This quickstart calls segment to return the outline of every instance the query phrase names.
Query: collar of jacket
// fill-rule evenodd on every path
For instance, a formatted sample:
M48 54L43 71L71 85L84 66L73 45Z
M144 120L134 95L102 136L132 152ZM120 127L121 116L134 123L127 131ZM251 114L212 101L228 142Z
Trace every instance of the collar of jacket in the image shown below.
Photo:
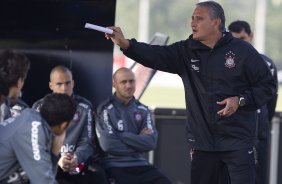
M130 100L126 106L125 104L121 102L121 100L116 97L115 92L112 96L111 101L114 103L119 104L117 105L127 107L132 105L135 101L135 97L133 96Z
M205 45L199 41L193 39L193 34L191 34L187 40L188 40L188 48L192 49L193 50L204 50L208 49L210 50L211 48ZM213 49L219 47L223 47L221 46L225 45L230 42L233 38L231 33L229 32L223 32L223 35L218 41Z

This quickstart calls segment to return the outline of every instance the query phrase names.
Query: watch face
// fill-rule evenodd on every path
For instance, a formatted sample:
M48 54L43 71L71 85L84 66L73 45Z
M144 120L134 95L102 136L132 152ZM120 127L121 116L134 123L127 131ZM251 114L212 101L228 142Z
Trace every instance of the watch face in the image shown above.
M244 97L240 97L239 100L239 106L241 106L241 107L245 105L245 98Z

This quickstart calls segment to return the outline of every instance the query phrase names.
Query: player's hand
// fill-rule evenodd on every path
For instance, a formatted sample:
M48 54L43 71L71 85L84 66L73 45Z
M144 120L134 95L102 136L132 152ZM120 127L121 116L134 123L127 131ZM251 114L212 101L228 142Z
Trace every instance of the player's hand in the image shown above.
M233 96L235 97L230 97L223 100L219 102L216 103L219 105L225 105L225 107L219 111L218 110L217 114L224 117L227 117L231 115L236 112L239 106L239 100L238 96Z
M151 134L153 133L153 130L147 127L146 127L142 129L140 133L140 135Z
M58 164L63 171L66 172L70 172L74 170L78 164L77 160L77 156L74 154L68 153L66 153L62 155L58 163Z
M106 27L113 30L113 32L114 33L110 34L105 33L105 35L106 39L110 39L116 44L120 47L125 50L129 47L129 41L126 39L125 38L122 31L119 27L111 26L113 27Z

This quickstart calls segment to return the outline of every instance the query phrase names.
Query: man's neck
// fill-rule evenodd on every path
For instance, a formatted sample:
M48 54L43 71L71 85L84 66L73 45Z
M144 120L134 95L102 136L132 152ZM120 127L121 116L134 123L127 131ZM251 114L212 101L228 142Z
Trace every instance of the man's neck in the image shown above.
M223 33L222 32L218 32L218 33L214 35L214 36L209 39L205 41L201 41L203 44L213 49L217 42L223 37Z
M122 98L116 95L115 95L119 102L120 101L123 105L127 106L132 98L128 99L129 98L124 99L126 98Z

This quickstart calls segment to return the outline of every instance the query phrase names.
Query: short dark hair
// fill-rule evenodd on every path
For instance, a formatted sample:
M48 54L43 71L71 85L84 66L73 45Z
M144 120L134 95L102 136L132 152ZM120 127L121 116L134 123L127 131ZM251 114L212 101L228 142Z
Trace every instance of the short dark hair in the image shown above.
M224 11L222 7L219 3L212 1L206 1L204 2L200 2L196 4L196 6L201 7L207 8L209 11L211 18L215 19L219 18L221 20L221 24L219 28L221 32L224 32L225 30L225 15Z
M0 53L0 78L6 83L5 85L9 88L13 86L17 85L17 83L20 78L24 80L25 80L26 77L29 69L30 67L30 62L29 60L24 54L18 53L12 50L5 50Z
M238 20L233 22L228 26L228 30L231 32L239 33L244 30L249 36L252 33L251 28L248 22L240 20Z
M65 94L53 93L50 94L44 97L43 103L41 107L40 112L41 115L47 122L51 127L54 126L58 125L64 122L70 122L73 118L74 115L76 111L77 105L73 98Z

